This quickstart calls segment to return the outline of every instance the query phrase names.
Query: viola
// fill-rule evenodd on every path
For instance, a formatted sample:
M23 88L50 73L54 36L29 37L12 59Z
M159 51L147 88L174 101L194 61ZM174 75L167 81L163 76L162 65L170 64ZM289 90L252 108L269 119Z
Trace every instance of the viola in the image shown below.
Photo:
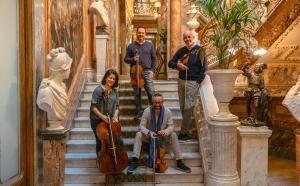
M184 64L186 67L189 59L189 52L188 54L184 54L179 60L178 62ZM181 69L177 68L177 69L181 71Z
M119 139L121 135L121 127L120 123L111 121L109 114L107 114L108 122L101 121L97 126L96 128L96 132L97 136L101 142L101 149L98 155L99 170L107 175L113 175L113 174L122 172L127 166L128 164L128 159L127 152L122 149ZM108 97L104 98L105 104L108 104Z
M132 65L130 68L130 72L131 84L133 88L140 88L144 87L145 82L144 81L143 77L142 76L143 69L141 65L139 64L139 60L136 60L136 64ZM139 59L139 54L137 49L134 56L138 56Z
M185 65L187 65L189 58L189 53L185 54L178 60Z
M155 147L155 155L154 159L155 161L154 166L155 172L160 173L161 173L165 172L168 167L167 166L166 160L164 159L165 157L165 149L161 147L161 144L159 140L156 140L158 144L157 143L157 147ZM156 146L155 144L154 146Z

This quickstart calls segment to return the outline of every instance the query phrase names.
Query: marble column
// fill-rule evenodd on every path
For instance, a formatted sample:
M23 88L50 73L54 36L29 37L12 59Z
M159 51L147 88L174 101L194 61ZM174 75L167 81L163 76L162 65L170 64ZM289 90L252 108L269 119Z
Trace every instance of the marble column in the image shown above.
M162 30L166 30L167 28L167 0L161 0L161 28Z
M208 172L207 181L208 186L240 186L240 181L237 170L237 128L240 124L237 118L222 118L215 118L208 120L210 132L212 158L211 167Z
M94 15L92 14L88 14L87 19L87 29L86 27L87 33L87 38L86 36L87 42L87 47L86 51L87 55L86 72L87 76L87 82L90 82L95 81L95 70L93 67L93 63L95 62L93 58L94 52L95 52L94 45L95 30L94 25Z
M129 66L129 65L124 62L124 58L126 53L126 35L128 31L127 32L126 19L126 8L125 4L126 4L125 0L119 0L119 30L120 46L121 52L120 59L121 75L122 79L130 78L129 77L128 75L130 71Z
M300 185L300 129L296 129L298 130L295 130L295 134L296 138L295 142L296 144L296 168L297 176L296 174L297 180L297 184Z
M43 185L47 186L51 186L55 185L59 186L64 185L65 160L66 146L66 138L67 130L55 131L50 131L46 130L41 132L41 135L43 142Z
M105 73L106 67L106 63L108 59L108 39L109 37L107 33L102 30L97 28L96 39L96 55L97 67L96 78L97 82L100 82L102 79Z
M175 53L181 46L182 37L181 30L181 0L171 0L170 3L170 31L169 29L170 37L170 43L169 47L170 47L169 59L172 58ZM168 78L176 78L178 77L177 73L178 74L177 70L173 70L168 68Z
M267 186L268 166L268 138L272 135L272 131L267 128L269 127L257 127L240 126L238 129L240 136L241 141L240 152L240 168L241 186Z

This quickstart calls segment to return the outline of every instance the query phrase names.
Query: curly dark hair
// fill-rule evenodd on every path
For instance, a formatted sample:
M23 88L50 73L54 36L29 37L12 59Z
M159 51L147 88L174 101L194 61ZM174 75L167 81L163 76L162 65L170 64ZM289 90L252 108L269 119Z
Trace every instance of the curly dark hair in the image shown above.
M109 76L112 74L114 74L116 78L114 85L113 84L112 88L116 88L118 86L119 76L116 70L114 69L108 69L105 73L105 74L101 82L102 85L105 85L106 81L106 80L108 77Z

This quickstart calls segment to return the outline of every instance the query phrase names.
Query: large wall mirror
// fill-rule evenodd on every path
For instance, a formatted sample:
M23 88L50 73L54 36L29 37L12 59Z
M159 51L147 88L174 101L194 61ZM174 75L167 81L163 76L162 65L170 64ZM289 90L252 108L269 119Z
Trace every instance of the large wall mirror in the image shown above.
M19 109L20 111L19 88L19 34L19 0L0 0L0 21L1 25L0 34L0 67L1 71L0 86L0 119L1 117L0 126L0 183L5 183L6 181L19 174L20 168L19 156L20 154L20 116Z

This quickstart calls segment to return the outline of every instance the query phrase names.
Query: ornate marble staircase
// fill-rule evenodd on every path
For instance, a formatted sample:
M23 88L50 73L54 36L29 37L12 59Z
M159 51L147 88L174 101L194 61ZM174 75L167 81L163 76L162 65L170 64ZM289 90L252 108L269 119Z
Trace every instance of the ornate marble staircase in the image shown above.
M86 83L85 89L82 93L82 97L80 101L80 105L77 109L77 116L74 120L73 124L73 128L70 132L69 139L67 143L67 152L65 156L65 185L68 186L72 185L76 186L99 185L104 185L105 181L105 175L99 172L96 166L95 141L93 133L90 127L89 118L89 109L91 96L94 89L99 83ZM183 153L185 163L192 168L192 173L186 173L176 170L176 162L172 153L167 154L166 158L169 169L164 173L155 175L155 180L158 185L203 185L203 174L201 156L199 152L199 144L197 140L192 141L180 141L181 149ZM139 123L134 118L134 112L135 108L134 103L134 95L130 86L129 81L123 80L120 83L119 96L120 94L120 121L122 124L122 134L124 138L125 148L127 150L129 157L131 156L135 134L137 132ZM155 91L162 93L165 99L165 105L169 107L172 111L176 131L180 130L181 114L179 108L177 89L177 83L174 81L155 81ZM153 173L152 169L145 167L144 164L147 158L144 153L140 159L140 165L137 172L131 175L126 175L126 171L117 177L122 182L118 185L145 185L152 184L153 180L152 178ZM147 98L145 92L143 94L143 108L147 107Z

